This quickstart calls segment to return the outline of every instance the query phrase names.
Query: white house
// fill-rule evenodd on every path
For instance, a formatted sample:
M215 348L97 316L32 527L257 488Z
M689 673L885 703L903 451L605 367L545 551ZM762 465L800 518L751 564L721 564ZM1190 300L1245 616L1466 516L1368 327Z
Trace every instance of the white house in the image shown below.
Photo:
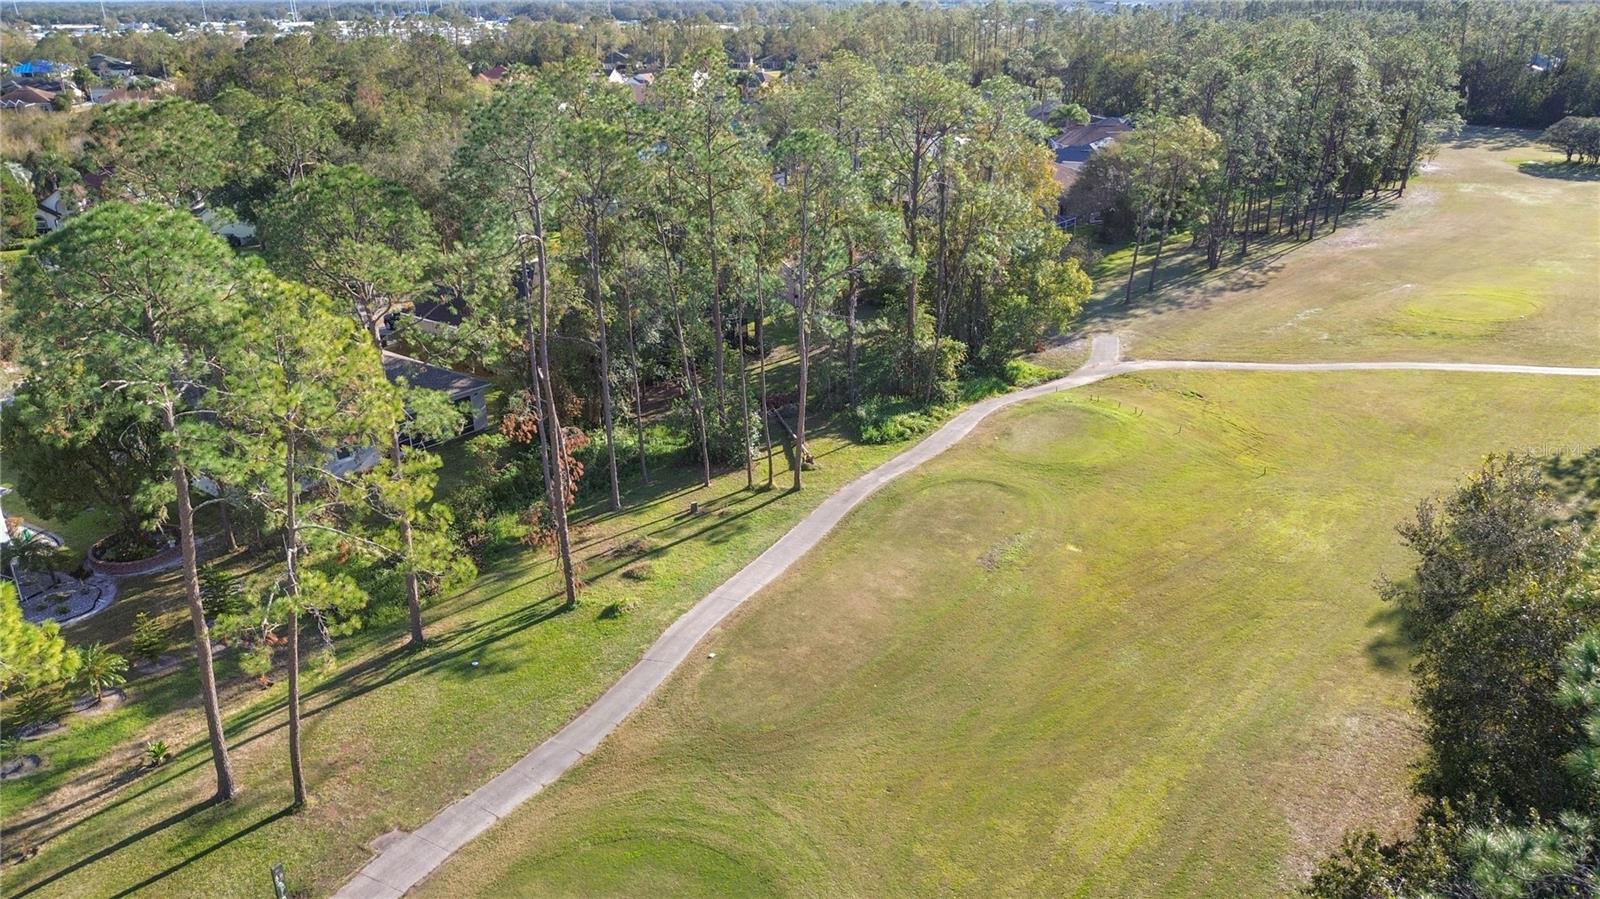
M73 211L66 203L61 190L57 189L44 199L38 202L35 211L35 219L38 233L42 235L53 231L60 227Z
M208 228L214 234L224 237L233 248L239 248L256 242L257 229L253 223L243 221L225 214L221 214L200 204L191 209Z

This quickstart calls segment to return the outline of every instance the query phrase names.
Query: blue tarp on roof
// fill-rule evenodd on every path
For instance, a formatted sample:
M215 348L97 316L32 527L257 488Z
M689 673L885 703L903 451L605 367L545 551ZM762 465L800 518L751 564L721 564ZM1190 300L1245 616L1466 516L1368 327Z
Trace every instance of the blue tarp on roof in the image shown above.
M11 73L16 76L50 75L70 70L70 66L52 61L39 59L21 63L12 67Z

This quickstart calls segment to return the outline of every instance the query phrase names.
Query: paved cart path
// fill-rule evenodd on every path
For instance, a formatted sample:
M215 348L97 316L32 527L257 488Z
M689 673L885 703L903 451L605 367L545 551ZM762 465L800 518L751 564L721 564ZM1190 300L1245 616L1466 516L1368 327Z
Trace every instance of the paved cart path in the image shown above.
M840 489L742 570L705 597L672 624L634 667L568 725L485 785L439 812L419 829L388 844L337 893L335 899L397 899L470 841L577 764L666 680L714 627L808 552L854 508L887 483L930 460L968 435L981 421L1001 409L1045 395L1076 388L1124 373L1155 370L1302 371L1429 371L1583 377L1600 377L1600 368L1429 362L1262 363L1165 360L1121 361L1120 339L1115 336L1095 336L1087 364L1068 376L1027 389L986 399L964 410L919 443Z

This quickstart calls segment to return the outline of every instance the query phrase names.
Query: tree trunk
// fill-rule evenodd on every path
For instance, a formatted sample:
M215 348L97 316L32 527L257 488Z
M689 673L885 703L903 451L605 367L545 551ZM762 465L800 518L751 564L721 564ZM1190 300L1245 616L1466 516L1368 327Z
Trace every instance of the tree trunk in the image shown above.
M690 398L691 411L694 422L702 466L702 486L710 486L710 469L706 422L697 382L692 368L691 359L680 311L673 300L674 330L679 344L685 388Z
M1142 207L1136 218L1135 232L1133 238L1133 253L1124 294L1124 305L1131 303L1131 293L1135 277L1139 255L1140 245L1148 212L1147 207Z
M519 251L523 256L521 263L523 288L529 307L527 312L525 340L529 362L528 379L528 393L538 425L535 429L540 453L542 482L547 500L555 495L553 473L555 465L549 434L546 426L539 368L539 351L538 319L533 309L533 291L531 269L526 258L526 250L519 239Z
M399 527L406 568L405 576L410 634L409 647L413 649L421 648L425 642L422 619L419 578L415 569L413 528L410 509L403 509L400 514ZM401 433L398 427L391 431L390 455L394 471L393 478L398 481L403 477L401 469L403 458Z
M599 384L601 392L603 423L607 452L610 495L609 499L611 512L620 511L621 505L618 472L616 457L610 375L611 370L608 345L606 320L601 292L600 263L598 224L595 220L596 214L592 213L589 231L589 246L591 281L591 301L596 315L599 358Z
M909 252L912 269L907 287L907 324L908 358L906 391L908 396L914 397L917 362L916 322L918 309L919 274L916 270L916 265L920 258L919 202L922 185L921 176L922 158L919 134L913 150L909 194L906 215Z
M802 473L805 467L805 431L809 368L808 316L809 298L807 263L809 224L809 177L802 174L800 213L800 232L795 305L797 321L797 347L799 360L795 448L793 471L793 489L797 491L802 488Z
M685 391L689 398L700 451L702 467L702 486L709 486L711 480L706 420L696 377L693 370L691 355L683 325L677 289L677 275L682 271L663 237L662 247L668 269L668 282L669 304L673 314L674 330L679 346ZM658 221L658 231L662 228Z
M544 226L540 205L533 204L534 234L538 247L539 291L539 331L537 371L544 410L544 423L554 463L551 478L552 493L550 500L565 591L565 607L569 609L576 605L576 586L571 557L566 504L567 485L566 458L563 434L553 392L549 353L549 286Z
M293 807L300 808L306 804L307 796L303 766L301 740L301 713L299 680L300 658L300 635L298 609L299 598L298 579L298 484L295 475L295 440L292 432L287 438L285 458L285 487L286 491L284 535L287 591L290 610L288 625L288 731L289 753L293 794Z
M406 569L406 581L410 638L408 645L411 649L421 648L425 642L421 614L420 587L413 561L414 540L410 509L403 509L398 521ZM401 430L398 423L391 431L390 458L393 469L392 478L397 481L403 479L402 465L403 457ZM380 333L381 317L368 317L368 334L381 357L383 345Z
M859 276L857 270L857 252L853 239L849 245L849 259L850 271L848 279L846 306L846 351L847 373L847 395L850 406L854 406L858 401L857 376L857 349L855 340L857 324L857 307L859 291Z
M937 249L938 253L936 307L932 349L930 354L929 373L925 402L931 404L933 392L937 378L940 353L939 343L944 325L949 293L947 261L948 243L947 227L948 191L947 173L945 168L947 157L947 144L941 141L941 160L938 172L938 194Z
M739 361L739 383L741 407L741 422L740 435L747 478L747 489L754 489L754 462L749 441L748 373L745 350L745 341L747 326L745 315L745 301L741 294L738 319L739 327L737 346Z
M766 454L767 472L767 488L772 488L774 480L774 468L773 445L770 427L770 408L768 398L766 371L766 351L764 322L766 309L764 288L758 284L758 302L756 334L758 345L759 385L762 423Z
M177 497L177 508L184 586L189 607L200 677L201 695L217 782L214 801L232 800L238 792L226 743L216 686L216 681L208 626L206 622L199 584L193 510L188 471L180 456L176 456L172 471L172 476ZM177 432L176 412L169 403L163 409L167 434L175 436Z
M1172 211L1177 199L1176 195L1177 187L1176 183L1170 183L1168 189L1165 202L1162 222L1154 255L1147 285L1147 293L1152 292L1154 288L1165 239L1168 233Z
M289 751L293 791L293 806L299 809L307 804L307 793L303 768L301 741L301 709L299 679L300 659L299 645L300 641L298 612L291 609L288 625L289 656L288 663L288 729Z
M631 298L624 292L624 312L627 323L628 346L636 420L639 461L642 479L646 486L651 484L647 461L640 363L637 347Z
M239 551L239 546L231 512L227 501L219 502L219 511L227 552L232 553ZM223 492L222 484L218 483L219 494Z
M1411 171L1415 167L1418 153L1418 138L1413 135L1405 166L1402 172L1400 186L1396 197L1402 199L1407 188Z
M706 174L707 244L712 294L712 327L715 333L713 364L714 368L714 387L717 399L717 418L720 424L726 422L724 334L722 308L722 286L717 256L715 204L709 166ZM711 142L708 123L707 150L709 160Z
M798 350L800 354L797 401L795 463L793 467L793 490L802 489L802 472L805 467L805 436L809 365L805 357L809 351L805 306L803 300L797 308L797 319Z

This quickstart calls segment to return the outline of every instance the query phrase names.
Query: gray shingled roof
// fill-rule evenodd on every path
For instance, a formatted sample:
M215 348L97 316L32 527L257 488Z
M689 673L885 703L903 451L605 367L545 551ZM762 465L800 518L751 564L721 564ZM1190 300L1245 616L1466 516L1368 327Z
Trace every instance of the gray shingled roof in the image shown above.
M404 381L413 387L441 391L454 398L488 387L489 382L471 375L432 365L386 350L383 354L383 362L386 375L392 382Z

